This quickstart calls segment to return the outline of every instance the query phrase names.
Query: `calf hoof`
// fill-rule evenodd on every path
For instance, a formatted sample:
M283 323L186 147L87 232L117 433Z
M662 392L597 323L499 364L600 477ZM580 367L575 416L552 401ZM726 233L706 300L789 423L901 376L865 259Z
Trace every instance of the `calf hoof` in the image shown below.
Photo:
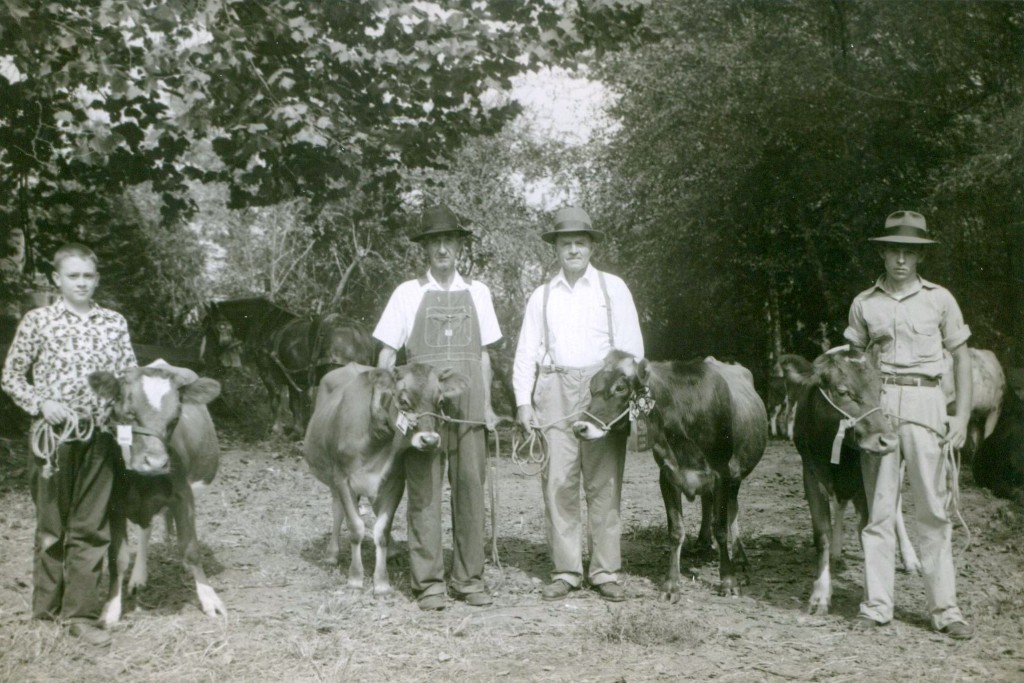
M828 600L816 600L812 597L809 606L808 613L814 616L828 616L830 606Z
M198 592L202 610L208 617L227 616L226 606L212 588L207 586L199 587Z
M381 585L375 585L373 591L374 596L378 598L382 598L390 596L392 592L392 587L388 584Z
M681 597L681 589L678 581L669 579L664 582L662 588L662 599L671 603L674 604L678 603Z
M352 590L361 591L363 587L363 577L349 577L346 583L346 587Z
M718 595L725 596L740 597L740 589L739 584L735 577L726 577L728 578L723 578L718 588Z

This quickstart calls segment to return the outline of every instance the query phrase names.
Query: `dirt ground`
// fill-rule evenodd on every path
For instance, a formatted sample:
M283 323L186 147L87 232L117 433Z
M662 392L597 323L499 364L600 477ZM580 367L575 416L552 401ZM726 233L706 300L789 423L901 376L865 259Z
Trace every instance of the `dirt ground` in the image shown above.
M0 440L0 681L107 681L126 678L145 681L785 681L1024 681L1024 509L965 484L960 505L972 539L959 526L955 532L961 606L978 631L972 642L954 642L928 631L921 579L901 573L897 577L897 613L893 624L869 634L854 634L847 625L859 602L861 557L852 523L847 526L846 569L837 576L832 614L823 618L806 614L814 569L809 516L803 499L798 456L790 443L775 440L741 492L742 531L753 568L742 598L716 596L717 562L698 563L679 603L663 602L658 589L667 565L667 538L655 464L649 454L631 454L627 463L623 505L623 569L628 601L611 605L585 589L555 604L541 601L539 591L549 572L538 479L521 474L508 457L497 460L499 565L488 564L485 575L496 599L492 608L475 608L453 602L443 613L421 613L411 598L408 586L403 503L394 534L403 553L389 564L396 594L377 600L369 590L346 590L342 572L324 560L330 524L329 492L311 476L295 445L278 440L246 442L225 438L221 473L198 505L197 514L206 570L229 611L227 618L207 618L200 610L191 581L157 522L148 587L128 603L109 650L97 650L62 636L57 626L29 619L33 509L24 480L24 449L16 442ZM695 531L699 506L686 506L688 523ZM371 542L362 547L368 568L373 566Z

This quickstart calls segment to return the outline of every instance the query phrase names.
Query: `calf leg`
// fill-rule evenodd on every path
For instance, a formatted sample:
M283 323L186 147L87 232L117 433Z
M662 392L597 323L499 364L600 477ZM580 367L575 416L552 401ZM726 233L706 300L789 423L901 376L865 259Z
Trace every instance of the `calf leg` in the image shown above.
M388 554L394 515L404 491L404 478L391 475L382 481L377 496L374 501L374 511L376 518L373 531L376 554L373 577L374 595L385 595L392 592L387 569Z
M814 542L818 561L817 577L814 583L809 605L810 613L822 616L828 614L832 593L830 556L831 548L832 525L829 502L829 494L821 478L821 474L804 461L803 473L805 496L810 508Z
M207 616L227 615L226 607L210 584L201 565L201 557L195 529L194 504L191 489L186 486L173 503L173 512L177 529L179 549L185 566L191 570L196 586L197 594L203 611Z
M138 527L138 548L137 548L130 578L128 584L128 592L130 596L146 585L148 580L148 548L153 526L151 521L147 527Z
M834 495L828 497L831 513L831 529L830 558L831 566L837 570L843 566L843 558L842 553L844 544L845 532L845 516L848 501L841 501Z
M364 573L361 552L361 544L365 531L365 525L359 513L357 503L346 481L339 484L336 480L336 485L339 497L343 507L348 525L350 549L351 554L347 585L352 588L362 589Z
M346 515L345 508L339 493L334 486L331 487L332 509L332 520L331 535L327 550L327 558L334 564L340 564L341 528L343 519Z
M127 543L127 534L126 519L119 514L112 512L110 521L111 539L108 551L109 577L109 585L108 598L101 612L99 622L107 629L119 623L122 611L122 580L129 563L129 551Z
M699 531L695 540L687 544L687 551L695 557L706 559L711 558L714 548L713 538L714 500L713 492L709 491L700 495L701 513L701 519Z
M739 596L739 588L732 559L730 555L729 530L729 500L738 498L739 482L730 480L719 474L714 483L714 536L719 547L720 565L720 579L719 594Z
M664 584L665 597L676 603L680 596L680 557L685 533L684 532L682 514L682 495L662 468L659 477L659 482L667 515L668 531L672 546L670 553L668 575Z
M749 583L749 561L747 557L740 537L738 496L731 496L728 502L728 538L729 548L733 563L735 567L742 569L745 575L743 584ZM738 486L736 490L738 494Z

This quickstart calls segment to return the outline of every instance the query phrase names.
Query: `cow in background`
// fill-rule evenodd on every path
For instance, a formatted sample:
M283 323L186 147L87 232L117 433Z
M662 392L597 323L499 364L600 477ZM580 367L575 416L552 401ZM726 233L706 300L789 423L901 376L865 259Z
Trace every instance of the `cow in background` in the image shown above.
M802 378L811 372L811 363L801 356L794 354L783 354L779 360L779 370L781 375L772 378L771 391L774 399L769 421L772 435L787 438L792 441L797 402L802 389Z
M649 362L615 350L607 358L602 369L590 380L591 402L583 418L572 426L579 439L592 440L603 437L610 429L629 429L629 421L624 418L633 406L642 411L650 409L648 417L654 456L660 467L659 482L667 514L669 533L674 542L665 590L670 599L678 600L680 588L680 558L685 534L682 515L682 495L691 501L698 495L702 497L702 529L712 525L720 557L720 593L739 595L736 567L747 569L748 562L738 535L738 493L741 482L759 462L766 447L768 430L765 406L755 390L751 373L742 366L721 363L712 358L692 361Z
M191 570L202 609L209 616L226 615L226 607L209 583L202 566L195 525L195 494L211 483L218 469L220 452L217 436L206 405L220 394L220 384L214 380L200 377L190 370L170 366L158 361L146 367L129 370L121 380L110 372L94 372L89 377L89 384L96 393L113 402L111 424L116 425L123 458L115 460L115 478L111 500L110 591L99 620L107 627L117 624L122 614L122 579L128 567L127 521L140 526L140 542L128 586L129 595L144 586L148 578L147 557L152 518L166 508L170 512L177 530L179 548L185 566Z
M387 370L350 363L326 374L320 382L313 414L306 431L303 450L311 472L331 490L333 521L328 555L335 562L339 562L341 521L345 518L350 535L351 556L348 577L349 587L362 588L364 572L360 545L366 528L358 509L359 496L370 498L376 518L373 531L376 552L373 578L374 594L383 595L391 591L386 565L388 546L394 514L403 495L405 482L402 454L410 448L421 451L436 448L440 442L435 416L442 400L454 398L468 387L467 377L449 370L439 371L426 364L410 364Z
M974 458L973 467L974 480L979 485L991 489L995 495L1015 501L1018 505L1024 505L1024 403L1015 391L1006 391L1003 401L1001 415L991 434L982 442Z
M993 352L986 350L970 348L969 353L971 358L972 372L971 380L972 386L971 416L968 428L967 439L961 451L964 464L970 464L979 446L993 431L999 419L1004 395L1006 391L1006 379L1001 365ZM942 386L947 402L947 409L951 415L955 413L955 387L952 356L948 352L944 352L947 368L942 377Z

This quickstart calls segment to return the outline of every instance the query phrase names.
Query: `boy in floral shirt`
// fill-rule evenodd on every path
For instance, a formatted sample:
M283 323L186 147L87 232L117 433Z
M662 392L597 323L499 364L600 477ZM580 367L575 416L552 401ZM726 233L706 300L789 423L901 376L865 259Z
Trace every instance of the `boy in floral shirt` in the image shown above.
M94 624L101 605L101 573L110 538L108 510L113 480L113 459L118 451L112 435L99 429L105 418L104 402L88 387L88 374L102 370L120 373L137 365L124 317L92 302L99 280L96 254L83 245L70 243L59 248L54 257L54 280L62 296L54 304L29 311L20 323L4 364L0 386L18 406L34 417L33 434L39 429L59 435L74 425L72 439L57 446L54 452L33 454L31 472L31 492L36 508L36 527L32 609L34 618L60 620L69 625L69 634L96 646L109 645L109 635Z

